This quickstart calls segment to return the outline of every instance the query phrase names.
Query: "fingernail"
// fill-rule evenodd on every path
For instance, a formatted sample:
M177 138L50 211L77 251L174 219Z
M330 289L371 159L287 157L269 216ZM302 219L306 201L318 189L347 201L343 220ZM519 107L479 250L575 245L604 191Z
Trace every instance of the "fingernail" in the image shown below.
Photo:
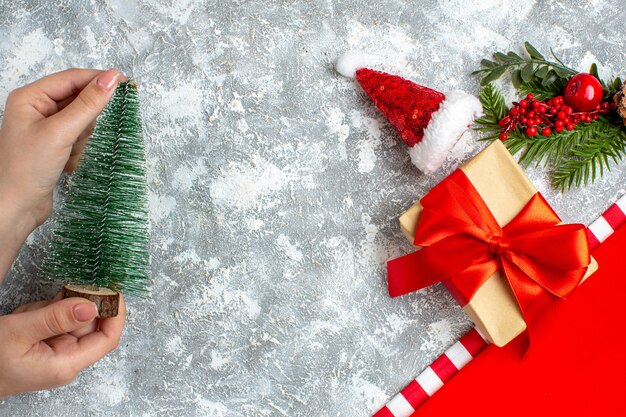
M112 68L99 75L96 82L99 87L105 91L111 90L115 84L117 80L119 73L115 68Z
M76 320L82 322L90 321L96 317L98 313L97 308L95 304L91 302L87 303L82 303L74 306L73 310L73 314Z

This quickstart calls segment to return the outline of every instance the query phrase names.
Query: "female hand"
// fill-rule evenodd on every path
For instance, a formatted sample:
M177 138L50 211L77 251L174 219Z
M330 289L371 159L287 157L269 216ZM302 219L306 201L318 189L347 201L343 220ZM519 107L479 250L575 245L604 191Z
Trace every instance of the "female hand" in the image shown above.
M95 304L82 298L69 298L61 300L41 301L20 307L11 314L0 317L0 397L28 391L47 389L67 384L74 380L80 371L94 363L116 348L119 342L123 328L126 314L125 304L120 293L119 313L117 317L104 319L96 319L97 312Z
M54 188L62 171L74 169L90 135L95 121L112 96L118 81L124 79L115 68L105 71L86 69L69 69L43 78L11 92L6 103L2 125L0 129L0 215L0 282L27 236L50 216Z

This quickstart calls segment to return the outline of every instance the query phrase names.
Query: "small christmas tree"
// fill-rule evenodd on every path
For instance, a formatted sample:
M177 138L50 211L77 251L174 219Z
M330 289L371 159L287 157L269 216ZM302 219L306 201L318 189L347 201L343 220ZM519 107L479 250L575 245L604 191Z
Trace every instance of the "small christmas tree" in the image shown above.
M133 82L127 81L119 84L114 95L97 121L94 131L77 170L71 179L69 191L61 213L48 256L44 263L44 270L50 278L80 285L69 285L64 288L65 295L84 296L99 304L100 316L113 316L117 314L117 291L139 295L147 294L149 286L148 266L149 262L148 239L147 187L145 176L145 157L137 89Z

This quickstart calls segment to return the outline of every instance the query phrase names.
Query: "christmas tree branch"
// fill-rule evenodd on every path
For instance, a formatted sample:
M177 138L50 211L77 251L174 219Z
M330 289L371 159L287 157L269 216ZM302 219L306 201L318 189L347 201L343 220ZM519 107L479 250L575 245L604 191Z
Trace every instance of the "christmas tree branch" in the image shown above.
M580 123L572 130L564 130L560 132L554 132L549 136L539 136L531 137L524 134L517 127L507 132L508 138L504 143L513 155L519 154L519 163L525 166L536 166L551 167L550 176L552 184L563 192L574 186L585 185L592 182L606 170L610 169L609 160L617 161L623 159L626 148L626 131L617 121L605 116L601 116L592 123ZM508 112L503 95L492 83L483 88L480 97L484 112L483 116L475 121L478 126L474 129L482 132L486 135L480 140L493 140L498 138L501 130L498 123Z
M564 191L574 186L578 187L595 181L597 175L602 176L605 170L609 170L611 161L616 163L622 160L626 155L626 131L622 129L614 129L615 122L604 117L595 122L586 126L594 126L594 129L580 129L574 137L578 142L571 145L569 151L562 159L558 159L551 176L553 186Z

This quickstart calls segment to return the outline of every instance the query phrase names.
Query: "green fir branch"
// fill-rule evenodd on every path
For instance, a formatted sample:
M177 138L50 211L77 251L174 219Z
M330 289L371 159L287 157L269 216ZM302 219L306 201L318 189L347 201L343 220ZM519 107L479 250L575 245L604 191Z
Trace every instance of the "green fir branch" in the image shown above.
M497 127L499 120L506 116L509 110L502 94L494 85L490 83L483 88L479 97L483 107L483 116L476 121L480 124L492 126L492 125Z
M528 144L528 138L521 132L516 127L515 131L509 132L509 137L504 143L505 145L512 155L516 155L525 148Z
M564 130L561 132L554 132L549 137L541 136L530 137L523 134L523 139L525 143L524 150L519 157L520 164L524 166L547 167L551 161L558 161L567 156L572 148L588 138L593 132L594 127L590 124L579 124L573 131Z
M479 99L483 108L483 115L474 122L479 126L473 128L485 134L478 140L487 141L498 139L501 132L498 122L507 115L509 109L506 104L504 97L500 91L495 85L490 83L482 89ZM513 148L517 148L517 144L523 142L523 133L517 129L508 132L509 138L506 142L508 148L513 154ZM524 146L520 146L517 151L521 150Z
M147 294L149 283L148 221L144 147L137 88L130 80L119 84L113 97L99 118L78 169L71 179L69 192L60 215L48 256L44 263L44 270L50 278L73 283L89 284L139 295Z
M483 115L474 122L480 126L474 128L474 130L480 131L486 133L486 136L480 140L490 140L498 138L500 132L500 128L498 124L499 120L505 116L509 110L501 93L494 85L490 83L482 90L479 98L483 108Z
M513 155L519 154L519 163L524 166L541 166L550 168L550 176L553 186L562 191L568 190L573 186L577 187L591 183L610 168L609 162L623 160L626 150L626 129L618 120L605 116L600 116L598 120L590 123L580 123L571 131L554 132L548 137L540 135L533 137L528 136L517 127L507 133L508 138L504 143ZM480 100L483 107L484 115L475 121L477 125L474 129L486 135L480 140L497 140L501 131L498 123L508 112L504 97L497 87L490 83L483 88L480 95Z
M573 138L577 139L577 143L572 144L568 153L561 159L556 159L551 178L553 186L564 192L574 186L578 187L592 183L600 176L610 169L611 162L618 163L626 156L626 130L620 125L616 125L616 122L606 117L601 117L599 120L576 129L572 133Z

